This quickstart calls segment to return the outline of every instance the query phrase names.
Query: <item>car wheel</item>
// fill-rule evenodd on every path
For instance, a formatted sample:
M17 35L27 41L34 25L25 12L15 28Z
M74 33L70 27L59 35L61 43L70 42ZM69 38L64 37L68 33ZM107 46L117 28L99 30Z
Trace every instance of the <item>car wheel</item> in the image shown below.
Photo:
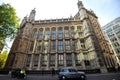
M83 75L81 75L80 78L80 80L86 80L85 76Z
M67 78L64 76L62 76L62 80L66 80Z

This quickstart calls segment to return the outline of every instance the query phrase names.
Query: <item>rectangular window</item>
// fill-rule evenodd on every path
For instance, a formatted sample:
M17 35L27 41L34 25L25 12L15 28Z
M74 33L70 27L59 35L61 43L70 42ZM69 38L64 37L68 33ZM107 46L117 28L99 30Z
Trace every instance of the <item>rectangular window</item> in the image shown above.
M70 50L70 40L66 40L65 42L65 46L66 50Z
M47 66L47 55L43 55L41 56L42 58L42 62L41 60L42 66Z
M55 66L55 54L51 54L50 57L50 66Z
M51 50L56 50L56 41L54 40L52 41L51 42Z
M88 55L86 54L84 54L84 60L89 60Z
M37 51L41 51L42 47L42 42L40 41L38 41L36 47L37 45L36 50Z
M65 33L65 37L69 37L69 30L65 30L64 33Z
M81 66L80 55L81 54L75 54L75 60L76 66Z
M58 38L62 38L63 36L63 32L64 31L60 30L58 32Z
M74 40L72 42L72 50L74 51L78 49L77 42L78 41Z
M46 38L50 38L50 31L46 31Z
M33 58L34 62L33 65L34 63L34 67L37 67L38 65L39 55L37 54L35 54Z
M86 66L89 66L90 65L89 58L87 54L84 54L84 62Z
M43 37L43 31L40 31L40 39L44 38Z
M61 50L63 50L63 41L58 41L58 48L59 52Z
M31 42L30 51L33 51L34 45L34 41Z
M74 37L75 35L74 29L72 29L71 32L71 37Z
M66 62L67 66L72 66L72 54L68 53L67 55L66 53Z
M64 64L63 54L58 54L58 64L59 66L63 66Z
M56 38L56 30L53 30L52 33L52 38Z
M31 58L31 54L28 54L27 57L26 66L29 67L30 65Z
M44 48L43 52L44 50L46 54L49 50L49 41L44 41L44 45L43 50Z
M33 37L34 35L34 39L38 38L37 37L37 31L35 31Z

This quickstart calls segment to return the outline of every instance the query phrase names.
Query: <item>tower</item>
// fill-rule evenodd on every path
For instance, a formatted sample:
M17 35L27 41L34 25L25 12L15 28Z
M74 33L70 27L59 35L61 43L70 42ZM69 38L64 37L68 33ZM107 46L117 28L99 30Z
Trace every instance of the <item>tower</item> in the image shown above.
M95 68L100 68L100 71L103 73L107 72L107 65L106 67L107 63L106 58L111 58L113 54L114 53L111 53L104 37L102 32L101 28L97 19L97 17L92 10L90 11L89 11L86 9L84 7L82 3L82 1L78 1L78 6L80 17L81 22L82 20L84 33L85 39L84 37L85 41L85 44L89 46L86 47L88 48L88 52L87 55L92 55L90 56L94 55L94 60L92 63L92 60L90 60L91 66L92 64L93 63L94 63L94 61L97 62L97 66L99 66ZM112 67L113 67L111 63L108 64ZM105 55L107 54L110 56ZM91 50L90 48L91 46Z

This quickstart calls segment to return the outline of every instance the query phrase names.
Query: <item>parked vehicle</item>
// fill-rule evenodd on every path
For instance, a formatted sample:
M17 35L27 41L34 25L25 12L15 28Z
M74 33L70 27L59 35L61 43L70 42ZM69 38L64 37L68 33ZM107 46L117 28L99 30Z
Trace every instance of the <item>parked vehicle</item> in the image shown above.
M11 77L14 78L25 78L26 76L25 70L21 69L15 69L11 71Z
M60 80L73 79L71 80L75 79L82 80L87 80L87 78L85 74L85 72L79 71L75 70L77 69L71 68L65 67L67 68L64 68L60 69L60 71L58 75L59 80Z

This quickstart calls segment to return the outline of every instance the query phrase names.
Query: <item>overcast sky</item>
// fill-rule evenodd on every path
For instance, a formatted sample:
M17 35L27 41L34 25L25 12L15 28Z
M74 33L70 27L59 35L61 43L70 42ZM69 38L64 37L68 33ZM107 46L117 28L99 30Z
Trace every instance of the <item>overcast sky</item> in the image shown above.
M50 19L61 18L65 18L70 17L70 15L74 16L78 11L78 9L77 4L78 0L0 0L0 4L4 2L5 3L10 3L16 10L18 18L19 16L22 20L24 17L25 16L30 14L28 13L30 13L32 9L36 8L36 20L41 19ZM84 7L88 9L92 9L96 14L98 17L98 19L101 25L102 26L106 24L116 18L120 16L120 0L80 0L83 1Z
M73 16L78 12L78 8L77 4L78 0L0 0L0 4L5 3L10 3L16 10L17 16L22 19L27 15L29 15L32 9L36 8L36 20L43 19L48 19L63 18L67 18L71 16L71 15ZM88 10L92 9L96 14L98 17L99 23L100 21L101 26L105 26L104 25L118 17L120 17L120 0L80 0L83 1L84 7L88 9Z

